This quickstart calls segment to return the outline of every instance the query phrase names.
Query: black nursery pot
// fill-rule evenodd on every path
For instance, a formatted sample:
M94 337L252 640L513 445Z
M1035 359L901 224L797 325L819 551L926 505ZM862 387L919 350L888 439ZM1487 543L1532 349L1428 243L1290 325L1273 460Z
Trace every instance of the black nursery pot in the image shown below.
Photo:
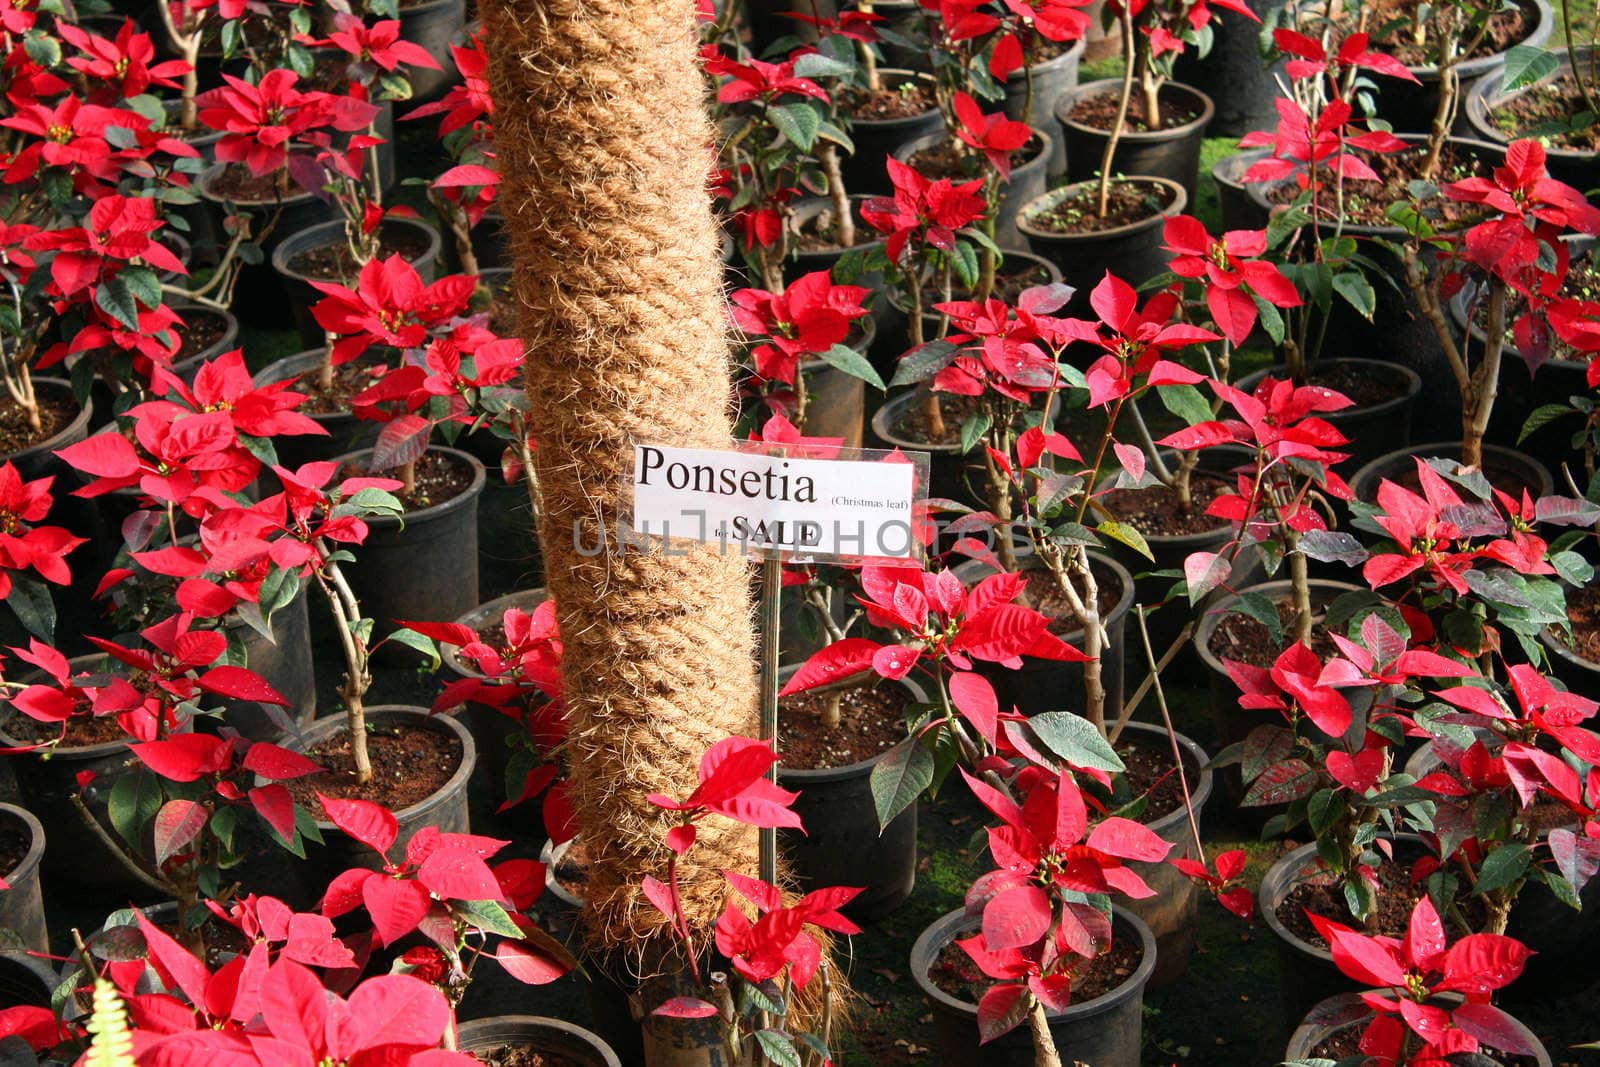
M1047 178L1056 178L1066 174L1067 162L1064 132L1054 110L1059 99L1076 88L1079 82L1080 65L1086 48L1086 41L1080 37L1063 53L1033 66L1026 72L1019 70L1008 76L1005 85L1005 111L1008 119L1025 122L1048 135L1052 142L1046 169ZM1030 79L1032 88L1032 107L1027 106Z
M1048 1014L1049 1028L1063 1063L1083 1062L1098 1067L1137 1067L1141 1063L1143 994L1156 965L1157 947L1148 927L1138 917L1120 906L1113 906L1113 941L1136 938L1142 949L1140 964L1127 979L1100 997L1070 1004L1064 1012ZM923 931L911 950L911 974L932 1010L939 1047L938 1062L946 1067L1033 1067L1036 1053L1026 1023L981 1047L976 1004L958 999L937 988L928 973L943 949L953 941L973 934L980 923L959 909L943 916Z
M205 363L238 347L239 321L230 311L190 304L180 303L173 307L190 326L197 317L215 318L221 321L223 328L221 336L204 349L192 356L173 364L172 371L186 382L192 382L195 375Z
M1349 358L1325 359L1317 367L1330 371L1341 369L1393 383L1398 396L1376 404L1357 406L1320 415L1349 439L1340 449L1351 457L1339 465L1345 474L1384 454L1405 448L1411 443L1413 414L1423 379L1411 368L1387 361ZM1289 377L1288 367L1279 364L1243 377L1235 386L1248 394L1268 376L1281 381Z
M50 1007L52 993L59 981L59 977L53 969L44 962L21 951L0 951L0 1010L21 1005Z
M1197 49L1186 49L1174 62L1174 77L1208 95L1215 105L1215 117L1207 133L1213 137L1224 136L1237 137L1254 130L1270 128L1276 123L1275 100L1280 94L1275 76L1283 71L1284 61L1269 65L1262 59L1260 42L1263 23L1286 7L1286 0L1248 0L1248 6L1264 21L1259 23L1231 10L1216 11L1212 25L1212 45L1202 59Z
M309 435L279 436L273 441L281 465L292 471L307 462L332 459L353 450L371 448L381 428L381 423L359 419L348 411L326 413L313 413L308 416L327 430L327 436ZM318 348L301 352L269 364L253 376L254 385L261 386L313 374L322 363L327 349Z
M464 0L425 0L421 3L400 6L399 14L401 38L424 48L439 65L440 70L431 70L421 66L412 66L407 69L414 103L426 102L441 96L460 79L450 49L451 44L459 40L466 27L466 6Z
M1600 663L1586 659L1565 643L1547 626L1540 632L1540 639L1546 650L1552 673L1571 691L1590 699L1600 700Z
M27 950L49 952L49 940L40 882L40 868L46 845L45 832L38 819L29 810L9 804L0 803L0 829L24 835L29 841L27 851L11 870L0 872L9 888L0 893L0 928L14 932Z
M1322 1042L1346 1030L1354 1032L1364 1029L1372 1014L1358 993L1337 994L1318 1002L1308 1013L1291 1034L1285 1056L1285 1062L1311 1062L1313 1053ZM1534 1033L1520 1022L1512 1018L1511 1024L1526 1046L1535 1050L1533 1061L1538 1067L1551 1067L1552 1061L1547 1050ZM1450 1062L1460 1064L1464 1067L1496 1067L1502 1060L1478 1055L1459 1055L1451 1057ZM1459 994L1445 994L1442 999L1456 1004L1460 1001ZM1377 990L1386 996L1389 991Z
M272 269L281 279L295 325L307 347L326 340L326 333L312 315L311 308L323 295L309 284L310 278L291 266L295 257L316 249L342 244L345 239L344 222L337 221L314 225L285 236L273 251L271 257ZM406 257L425 284L433 281L441 247L439 232L425 223L408 219L390 218L382 223L379 232L380 239L406 236L422 245L422 251ZM316 279L355 286L354 275L347 278Z
M1140 175L1122 180L1147 186L1162 206L1139 221L1093 232L1058 232L1043 225L1036 217L1057 207L1063 201L1088 189L1092 194L1093 182L1078 182L1049 191L1020 207L1016 224L1032 252L1053 262L1061 271L1064 281L1078 290L1069 306L1073 313L1087 313L1089 294L1108 272L1136 287L1166 270L1173 255L1163 249L1165 220L1183 213L1190 199L1181 185L1165 178Z
M229 623L225 631L243 645L248 666L289 702L287 707L233 699L227 702L223 720L246 737L257 740L275 740L284 732L280 721L285 717L301 728L315 719L317 707L316 679L308 610L308 583L302 583L294 599L274 612L269 622L272 641L241 620Z
M1026 251L1029 246L1017 227L1017 217L1023 206L1044 193L1047 187L1047 166L1054 152L1054 140L1048 131L1040 127L1033 127L1033 134L1038 144L1035 154L1025 162L1012 168L1010 181L1002 186L1003 195L995 216L995 241L1002 249ZM918 152L937 147L948 139L948 134L942 130L920 137L903 145L894 153L897 160L908 164Z
M894 191L884 163L904 144L943 129L944 120L936 105L927 110L910 116L883 119L852 117L850 128L855 151L841 161L841 169L847 189L853 194L891 195ZM931 90L934 83L929 75L897 68L880 68L879 72L887 89L918 79Z
M1558 67L1543 79L1508 92L1502 90L1504 69L1498 69L1478 79L1464 99L1464 112L1472 136L1488 142L1507 144L1515 138L1493 121L1493 111L1523 96L1539 92L1545 87L1573 71L1572 53L1562 47L1551 51L1558 59ZM1552 177L1586 194L1600 186L1600 153L1550 145L1546 149L1546 166ZM1593 60L1594 50L1587 46L1579 46L1575 53L1581 68L1586 69Z
M354 561L346 565L346 574L366 616L375 620L374 641L393 631L395 620L423 620L458 617L478 604L479 569L477 504L486 484L485 467L471 455L455 449L433 447L428 452L446 456L470 469L470 483L464 491L445 501L398 516L376 516L365 519L369 532ZM366 450L339 457L348 469L365 473ZM393 652L403 660L414 654L396 648ZM383 648L376 655L386 659Z
M1162 99L1182 105L1193 117L1183 123L1153 131L1125 130L1113 157L1112 174L1163 177L1182 186L1191 202L1197 194L1201 148L1207 128L1215 114L1214 102L1204 92L1179 82L1169 82L1161 88ZM1067 178L1070 182L1086 181L1098 176L1110 132L1072 119L1072 111L1080 101L1120 91L1120 80L1104 79L1080 85L1057 101L1056 115L1063 128L1066 146Z
M505 1047L526 1049L553 1055L575 1067L622 1067L619 1058L599 1036L574 1024L557 1019L526 1015L504 1015L462 1022L457 1029L457 1048L466 1053L488 1054Z
M1271 155L1271 148L1256 148L1237 152L1223 157L1213 164L1211 174L1217 188L1224 231L1237 230L1260 230L1267 227L1269 220L1269 211L1250 196L1243 181L1243 175L1258 161Z
M918 399L918 390L910 389L889 397L872 417L871 428L876 447L927 452L930 456L929 495L976 504L978 497L967 485L982 485L983 472L980 461L961 451L959 442L939 444L916 440L906 436L897 427L902 417Z
M844 448L860 448L863 442L867 393L865 381L819 358L802 362L799 368L804 377L808 394L807 408L802 428L806 435L841 439ZM865 358L875 339L877 326L870 315L859 319L844 343ZM882 395L874 388L874 398Z
M831 886L863 886L863 892L843 908L844 913L857 922L872 922L889 914L909 897L914 887L917 861L917 804L913 804L880 831L870 783L871 772L886 754L838 768L810 769L778 768L779 785L800 794L792 808L801 818L805 832L779 830L779 845L803 891ZM904 678L897 683L909 691L912 702L926 701L926 693ZM784 669L779 677L786 682L799 666Z
M1438 457L1459 461L1461 442L1453 441L1413 445L1378 457L1362 466L1347 481L1356 499L1368 502L1375 500L1380 480L1393 480L1415 471L1417 458ZM1530 456L1511 448L1485 443L1482 447L1484 469L1492 484L1520 498L1520 489L1525 488L1537 499L1553 492L1554 481L1550 471Z

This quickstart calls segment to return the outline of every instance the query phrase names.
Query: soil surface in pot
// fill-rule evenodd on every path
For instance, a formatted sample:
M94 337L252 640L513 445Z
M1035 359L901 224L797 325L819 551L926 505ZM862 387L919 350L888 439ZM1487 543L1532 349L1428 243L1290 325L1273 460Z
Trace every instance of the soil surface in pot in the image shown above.
M27 855L32 845L31 835L22 829L8 825L0 827L0 877L8 876Z
M1568 616L1573 633L1571 641L1567 641L1564 635L1557 632L1557 639L1585 659L1600 666L1600 586L1591 586L1569 591L1566 603Z
M1490 123L1508 139L1538 137L1547 147L1591 152L1600 149L1600 126L1586 124L1574 129L1572 118L1589 110L1576 80L1569 72L1541 86L1529 88L1510 100L1488 110Z
M1120 94L1116 87L1111 88L1081 97L1076 101L1068 118L1072 121L1099 131L1112 130L1117 114ZM1164 91L1158 99L1161 120L1160 129L1164 130L1183 125L1196 119L1200 113L1192 106L1190 95ZM1145 120L1142 98L1135 94L1130 101L1125 129L1129 132L1151 132Z
M822 726L822 713L828 701L827 694L811 691L783 698L779 703L782 768L810 770L844 767L872 758L906 738L903 710L909 701L908 693L898 686L858 686L842 692L840 708L841 720L839 728L829 729Z
M580 1061L561 1054L539 1050L529 1046L517 1045L505 1045L489 1051L476 1051L472 1055L488 1067L584 1067Z
M354 781L354 761L347 735L343 730L306 750L308 757L324 765L329 770L285 783L296 801L314 813L321 811L315 793L341 799L365 799L397 811L421 802L442 788L456 772L463 758L461 742L455 737L421 727L368 724L368 750L374 777L365 786Z
M1132 931L1124 931L1125 936L1114 938L1110 949L1097 957L1073 977L1071 999L1074 1004L1080 1004L1101 996L1118 987L1136 971L1142 959L1142 946ZM944 993L970 1004L977 1004L983 995L996 982L981 971L962 948L953 941L943 947L930 968L929 977L934 985Z
M1307 880L1293 887L1276 907L1277 917L1287 930L1306 943L1322 949L1329 947L1307 917L1307 911L1352 926L1358 925L1350 915L1340 880L1325 878L1318 880ZM1364 931L1370 935L1402 938L1406 935L1412 910L1427 891L1426 881L1411 883L1408 863L1385 863L1377 871L1379 883L1375 924ZM1449 914L1442 917L1451 939L1479 930L1483 916L1481 900L1465 896L1460 900L1464 915L1473 928L1464 931Z
M1271 668L1283 649L1273 641L1269 629L1256 619L1235 610L1225 616L1208 639L1208 649L1220 660L1232 660L1262 668ZM1319 620L1313 623L1310 645L1315 654L1325 662L1339 651ZM1291 639L1298 616L1292 604L1292 594L1286 593L1275 603L1285 641ZM1313 587L1310 593L1312 609L1318 620L1325 616L1327 608L1341 593Z
M173 358L173 362L180 362L197 356L221 340L227 332L227 322L220 313L206 308L185 308L180 311L186 325L179 332L180 348Z
M1365 1028L1363 1023L1338 1030L1314 1045L1309 1054L1310 1058L1323 1058L1338 1062L1361 1057L1360 1041ZM1498 1053L1484 1053L1474 1062L1500 1064L1506 1067L1536 1067L1537 1061L1529 1058ZM1368 1059L1365 1063L1376 1063L1376 1060Z
M842 247L839 239L836 214L831 207L826 207L798 223L794 230L792 245L801 252L823 252L838 250ZM869 225L859 219L858 215L854 235L854 248L881 240L881 235Z
M1050 572L1039 566L1023 568L1029 582L1018 602L1025 602L1051 620L1049 630L1060 637L1078 632L1080 627L1068 600L1060 590ZM1123 591L1119 577L1111 569L1091 560L1091 572L1096 581L1099 613L1104 621L1122 598Z
M920 79L912 79L897 86L872 90L856 90L840 94L841 109L854 120L888 120L909 118L923 114L935 108L933 90Z
M0 457L16 453L60 432L76 418L80 409L70 397L40 389L35 394L41 426L37 432L29 426L25 411L8 396L0 398Z
M341 241L303 250L288 259L287 269L305 277L325 281L336 281L357 276L361 268L345 242ZM391 227L379 231L378 259L386 259L396 254L402 255L407 262L414 262L428 251L430 243L426 234L407 227Z
M980 175L979 153L974 150L962 153L946 139L933 146L919 150L910 157L909 165L926 177L933 179L948 178L954 180L969 179ZM1009 153L1009 162L1013 171L1036 158L1042 150L1042 141L1034 135L1023 146Z
M1326 388L1342 394L1354 403L1348 411L1372 407L1386 402L1403 398L1408 390L1407 380L1399 373L1387 374L1374 374L1371 367L1329 362L1316 367L1307 377L1307 384Z
M1044 265L1033 261L1013 260L1009 267L1003 260L997 269L991 297L1010 303L1015 301L1026 289L1051 283L1050 270ZM937 312L930 311L934 304L947 302L943 289L928 285L922 291L924 313L937 316ZM972 300L972 291L958 284L951 289L950 301ZM895 305L902 310L910 310L903 291L893 290Z
M1437 59L1437 45L1427 36L1420 44L1416 39L1415 29L1419 21L1419 9L1424 6L1423 0L1377 0L1369 5L1353 5L1345 10L1356 12L1371 7L1367 25L1373 46L1410 66L1432 67ZM1529 35L1535 24L1531 5L1493 15L1483 40L1467 59L1489 56L1506 50ZM1339 20L1341 29L1354 30L1353 18L1347 15Z
M1120 520L1130 524L1145 536L1181 536L1210 532L1230 525L1205 513L1211 502L1228 488L1228 484L1222 477L1195 472L1191 480L1191 505L1187 510L1181 507L1177 493L1162 483L1141 489L1120 489L1111 491L1101 498L1102 503Z
M582 900L587 881L586 867L589 856L589 845L580 837L575 837L570 843L553 868L553 876L558 884L572 896Z
M331 385L324 389L319 380L319 371L316 367L303 372L295 382L293 390L308 397L298 410L307 415L337 415L350 413L353 398L371 386L381 376L382 364L360 359L334 367Z
M1038 229L1057 234L1086 234L1115 229L1134 224L1160 214L1171 202L1172 190L1160 184L1122 180L1110 185L1106 215L1098 214L1098 182L1084 183L1076 192L1054 202L1049 208L1025 215L1028 224Z
M415 467L415 488L409 492L398 489L391 491L409 513L447 502L466 492L473 482L473 469L464 461L443 452L428 451L417 461ZM395 477L395 471L358 471L348 468L352 474L380 477Z
M64 735L56 748L67 749L86 747L107 742L127 740L128 736L114 714L93 717L75 716L68 719ZM18 741L29 744L54 742L61 734L57 724L43 723L22 715L15 715L4 725L5 732Z
M936 441L930 431L927 418L920 400L914 400L901 410L891 429L894 434L905 440L924 444L941 445L959 444L961 437L961 425L980 410L981 398L940 392L940 407L946 431Z
M259 177L253 176L246 167L240 164L229 164L222 169L210 183L209 188L213 195L237 203L271 203L303 195L303 190L292 181L280 185L281 172L273 172Z
M1408 184L1419 177L1419 170L1425 158L1425 150L1409 150L1395 153L1358 153L1379 177L1379 183L1361 182L1359 192L1353 192L1347 183L1344 204L1345 223L1390 228L1395 225L1385 214L1391 203L1411 201ZM1476 176L1488 177L1494 168L1477 160L1469 153L1447 143L1444 148L1435 181L1438 186ZM1452 201L1441 196L1428 203L1447 222L1455 222L1477 213L1475 205ZM1301 190L1296 182L1286 182L1267 189L1266 197L1272 204L1290 204L1300 197ZM1332 172L1323 167L1323 189L1332 191L1336 182ZM1325 210L1331 214L1331 204Z

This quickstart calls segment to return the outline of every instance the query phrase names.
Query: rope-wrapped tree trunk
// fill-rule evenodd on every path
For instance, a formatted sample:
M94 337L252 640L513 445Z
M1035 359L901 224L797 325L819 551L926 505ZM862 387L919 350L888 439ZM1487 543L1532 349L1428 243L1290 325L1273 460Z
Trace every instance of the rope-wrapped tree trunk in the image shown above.
M645 799L653 791L681 797L693 790L700 754L723 736L756 733L757 692L747 564L712 548L671 556L615 548L617 518L626 517L634 442L721 447L730 436L730 379L717 234L707 190L713 139L697 67L692 0L493 0L483 4L503 210L514 264L512 291L527 352L526 373L545 511L541 531L548 584L559 606L569 724L568 760L578 821L592 844L585 892L591 933L602 947L649 958L667 939L666 923L639 891L644 874L666 877L665 820ZM755 873L756 832L712 817L679 874L690 924L705 934L724 900L721 867Z

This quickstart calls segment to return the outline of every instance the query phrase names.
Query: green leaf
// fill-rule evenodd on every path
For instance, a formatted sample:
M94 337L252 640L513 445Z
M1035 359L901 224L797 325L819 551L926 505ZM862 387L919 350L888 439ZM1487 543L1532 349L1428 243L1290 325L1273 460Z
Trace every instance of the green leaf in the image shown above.
M1209 420L1213 417L1210 405L1194 385L1169 385L1156 387L1156 393L1167 410L1192 426Z
M801 1059L788 1035L780 1031L769 1029L757 1030L754 1036L765 1058L776 1067L802 1067Z
M1343 272L1332 277L1332 288L1365 318L1371 322L1375 311L1376 297L1372 286L1365 276L1357 272Z
M1528 867L1531 857L1530 848L1520 843L1505 843L1494 849L1485 859L1480 869L1477 883L1472 890L1472 895L1479 895L1505 887L1522 878Z
M95 305L121 325L134 332L139 332L138 305L133 293L126 282L117 276L97 287L94 294Z
M952 254L952 264L956 274L964 286L970 289L976 288L979 280L980 266L976 249L970 244L958 241L955 245Z
M1559 67L1560 63L1556 55L1541 48L1518 43L1506 52L1501 81L1501 92L1508 92L1539 81L1551 74Z
M1263 594L1254 592L1240 594L1235 605L1235 610L1259 622L1268 629L1272 645L1281 647L1283 643L1282 625L1276 605L1272 599Z
M1342 808L1337 802L1337 794L1333 789L1324 788L1313 794L1309 800L1307 812L1309 824L1314 835L1321 836L1336 820Z
M1251 296L1257 308L1259 324L1275 345L1281 345L1285 337L1285 323L1281 313L1277 307L1252 291Z
M1096 527L1099 534L1120 542L1154 562L1155 558L1143 536L1135 527L1107 518Z
M825 352L819 353L820 357L831 366L851 376L859 379L876 389L884 391L887 387L878 373L861 353L843 344L835 344Z
M108 814L114 830L137 852L142 851L143 827L161 809L162 797L160 785L153 775L136 769L116 780L108 799Z
M1027 726L1038 740L1053 754L1074 766L1111 772L1121 772L1126 768L1110 744L1088 720L1072 712L1054 711L1033 716L1027 720Z
M974 448L991 426L991 418L987 412L981 411L965 420L961 428L960 442L962 453L969 452Z
M854 69L853 64L817 51L804 54L795 60L793 70L794 76L814 79L844 76L852 73Z
M806 102L770 107L767 112L774 125L782 135L803 152L811 152L821 121L818 112Z
M900 814L914 804L923 791L932 783L935 765L933 754L916 737L910 737L889 750L872 769L869 782L881 832Z
M1554 420L1574 413L1572 408L1559 404L1546 404L1535 408L1527 417L1517 439L1519 445L1531 435Z
M959 346L943 340L934 340L902 356L889 383L892 387L916 384L930 378L949 364L961 350Z
M523 936L519 927L515 924L502 906L492 901L465 901L451 900L450 909L456 917L483 931L513 938L519 938Z
M433 640L409 628L399 628L391 633L385 640L399 644L421 653L429 661L429 670L438 670L441 660L438 649Z
M23 572L11 572L12 589L3 602L13 613L21 625L30 633L48 643L53 643L53 634L57 616L51 592L46 584Z

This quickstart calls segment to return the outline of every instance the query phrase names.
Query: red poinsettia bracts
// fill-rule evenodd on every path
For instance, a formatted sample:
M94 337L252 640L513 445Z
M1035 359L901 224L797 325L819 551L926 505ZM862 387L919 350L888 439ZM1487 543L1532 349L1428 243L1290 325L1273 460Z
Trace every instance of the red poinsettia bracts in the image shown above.
M355 359L375 344L405 349L422 346L430 330L464 313L476 284L472 277L454 274L425 285L415 268L397 253L384 260L374 259L363 266L354 290L334 282L311 282L325 297L311 308L318 324L337 337L330 357L335 366Z
M1011 153L1025 146L1033 135L1026 123L1009 119L1002 111L985 115L976 101L968 93L958 91L954 98L954 109L959 125L956 130L958 138L966 145L981 152L992 168L1006 181L1010 180Z
M452 87L441 99L421 106L408 113L406 118L420 118L438 114L445 116L440 125L441 136L465 127L485 124L494 111L487 78L488 61L480 31L469 38L466 45L451 45L451 53L458 72L462 75L462 84Z
M13 581L12 573L32 570L46 581L65 586L72 580L65 556L86 541L59 526L36 525L47 517L53 503L51 492L54 476L25 481L11 461L0 467L0 601L11 595Z
M717 96L719 103L734 104L760 100L770 103L787 94L812 98L826 103L829 99L827 93L812 79L795 76L795 62L792 58L777 64L754 59L744 64L719 53L712 53L705 59L704 66L708 74L729 79L720 85Z
M848 936L860 933L860 928L837 911L861 893L860 888L828 887L808 893L793 905L785 907L779 888L727 869L723 873L734 891L758 911L754 923L731 898L715 925L716 949L730 960L735 970L749 981L758 983L778 977L787 969L797 988L804 988L814 975L821 961L821 945L804 927L813 926Z
M947 251L954 247L956 231L981 219L987 210L987 203L982 194L983 178L957 184L943 178L931 181L898 160L890 159L885 162L895 190L894 197L873 197L861 209L862 219L886 236L886 251L890 259L898 262L909 241Z
M760 289L739 289L732 294L730 311L734 324L749 337L765 339L751 351L754 368L761 378L793 385L801 360L817 357L844 341L853 322L871 313L862 303L870 291L860 286L832 284L828 271L814 271L800 277L779 294Z
M1220 339L1218 334L1184 323L1171 321L1181 302L1170 289L1153 294L1141 310L1134 289L1108 271L1090 294L1090 304L1100 321L1061 320L1060 339L1082 340L1098 346L1105 352L1086 371L1090 408L1105 405L1126 396L1138 388L1202 382L1205 377L1163 357L1164 353Z
M351 97L316 91L303 92L296 88L298 77L292 70L276 68L267 72L255 85L224 73L225 86L201 95L199 119L206 127L224 133L215 148L219 161L244 164L256 178L271 174L286 165L291 148L315 145L326 146L328 131L351 133L367 129L378 114L378 105Z
M67 64L84 76L93 90L114 87L116 98L129 99L141 95L152 85L178 89L180 78L190 70L189 65L180 59L151 63L157 52L149 34L138 32L133 20L125 20L112 40L96 36L65 20L56 20L55 29L61 38L84 54L66 59Z
M1267 251L1266 231L1231 230L1218 239L1211 236L1197 219L1183 214L1166 221L1164 231L1165 248L1175 253L1169 268L1181 277L1203 281L1205 302L1218 328L1234 347L1243 344L1258 319L1257 297L1278 308L1300 307L1301 299L1296 287L1283 275L1277 265L1260 259Z
M335 16L335 29L325 40L309 42L318 45L336 47L351 56L354 63L363 66L374 66L386 72L393 72L402 65L437 70L441 69L438 62L421 45L400 38L401 24L397 19L378 20L369 25L356 15L338 12Z

